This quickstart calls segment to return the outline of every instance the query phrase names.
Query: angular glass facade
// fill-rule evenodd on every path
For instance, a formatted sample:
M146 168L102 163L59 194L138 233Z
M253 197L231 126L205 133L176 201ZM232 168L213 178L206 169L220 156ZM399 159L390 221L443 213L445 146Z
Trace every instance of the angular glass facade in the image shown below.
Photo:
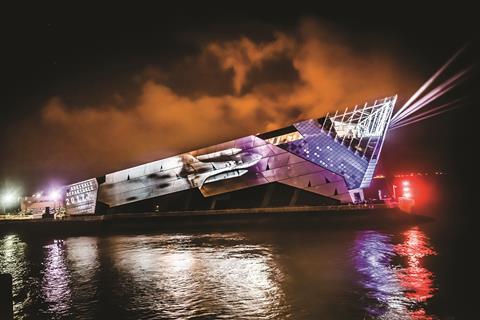
M95 212L95 203L112 208L123 206L194 189L198 189L204 198L226 194L236 191L273 183L280 184L341 202L352 202L351 191L367 186L370 182L386 133L396 97L391 97L376 101L371 105L349 111L329 117L302 121L285 128L262 134L249 136L108 174L100 178L92 179L65 187L65 203L68 214L90 214Z
M323 130L318 121L313 119L298 123L294 125L304 137L304 139L295 141L281 146L286 150L335 173L343 177L345 180L349 189L359 188L363 179L364 174L368 165L368 160L363 157L356 152L341 143L341 140L338 140L329 135L327 131Z

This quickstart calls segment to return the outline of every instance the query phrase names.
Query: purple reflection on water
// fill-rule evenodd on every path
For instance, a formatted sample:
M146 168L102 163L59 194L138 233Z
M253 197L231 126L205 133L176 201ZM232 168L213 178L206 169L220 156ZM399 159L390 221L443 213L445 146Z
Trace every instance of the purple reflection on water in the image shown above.
M391 236L389 235L374 231L364 231L359 233L356 239L354 249L354 256L355 268L361 274L360 283L363 288L367 289L366 297L370 300L367 304L366 310L369 315L375 317L395 315L401 316L406 313L404 302L404 298L400 282L396 275L394 266L392 266L392 259L395 255L394 250L394 246L391 242Z
M65 245L63 240L54 240L53 242L45 246L44 247L45 253L44 268L42 272L43 276L41 289L45 301L48 305L48 313L64 316L68 314L71 306L71 302L72 294L70 286L70 277L65 254L66 254Z
M420 259L427 255L434 255L435 251L429 247L428 239L424 233L417 228L413 228L403 233L404 242L394 245L392 235L374 231L365 231L359 232L356 238L352 253L355 267L360 276L359 283L366 291L367 304L366 313L371 317L382 319L432 319L425 311L422 304L433 295L434 291L432 278L433 274L421 265L422 261ZM396 257L406 258L406 265L395 265L392 260Z

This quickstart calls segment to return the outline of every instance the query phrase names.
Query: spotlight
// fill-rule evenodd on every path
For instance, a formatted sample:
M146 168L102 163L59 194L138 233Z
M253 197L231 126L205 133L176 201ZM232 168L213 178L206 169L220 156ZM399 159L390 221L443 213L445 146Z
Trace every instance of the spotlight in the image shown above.
M52 190L49 194L49 199L55 201L59 199L60 197L60 192L57 190Z

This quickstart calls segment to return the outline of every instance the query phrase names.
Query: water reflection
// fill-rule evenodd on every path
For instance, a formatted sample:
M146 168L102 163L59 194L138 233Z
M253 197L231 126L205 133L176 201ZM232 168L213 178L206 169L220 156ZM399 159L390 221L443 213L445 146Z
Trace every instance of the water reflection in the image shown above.
M394 247L395 252L399 255L406 258L408 264L403 268L398 270L397 274L403 287L407 290L406 295L408 298L417 302L423 302L432 297L434 292L433 281L433 276L432 272L422 266L422 258L431 255L435 255L436 253L432 248L428 246L428 239L424 233L417 228L412 228L404 233L405 240L403 243L399 244Z
M294 319L329 318L431 319L425 307L435 293L434 274L425 264L426 257L436 254L429 244L429 239L420 228L413 228L392 234L378 231L326 230L286 234L240 233L121 235L90 237L72 237L61 240L24 239L14 235L2 236L0 240L0 271L13 274L14 286L15 318L50 319L140 319L215 318ZM347 257L352 253L353 265Z
M119 271L122 283L140 294L133 297L128 307L139 313L143 310L156 310L159 317L172 318L196 316L245 316L257 318L272 318L284 317L287 311L284 294L280 285L281 273L275 264L271 248L264 246L246 244L244 238L234 234L226 235L215 234L199 236L166 236L162 235L130 238L126 244L124 238L118 238L111 241L116 266Z
M81 319L90 319L95 318L94 310L92 310L92 303L95 303L99 284L97 278L97 274L101 268L100 265L98 249L98 237L76 237L74 238L67 238L65 241L70 278L69 285L73 288L71 313Z
M13 281L13 285L14 315L16 317L23 312L25 304L30 300L28 287L25 282L24 279L28 278L28 270L27 259L25 258L27 245L22 241L21 241L17 235L6 235L0 238L0 273L8 273L12 275Z
M52 242L44 246L43 248L45 252L44 267L42 271L42 286L41 288L44 301L47 303L47 313L60 317L69 314L69 310L71 306L71 302L72 294L70 286L70 274L67 267L66 251L66 247L63 240L53 240Z
M400 244L393 244L394 236L376 231L363 231L358 233L353 250L355 267L360 274L360 284L367 291L366 296L367 300L365 309L368 316L379 319L431 319L424 309L423 302L432 297L434 292L433 281L433 274L422 265L422 257L437 254L429 245L429 240L421 230L416 227L406 231ZM402 260L398 266L394 262L397 257L406 258L406 264Z
M40 284L40 289L42 300L40 304L41 308L38 312L42 314L49 319L62 319L66 317L74 315L81 318L92 318L93 314L91 308L92 301L94 301L97 284L95 280L95 275L99 268L97 246L97 238L91 237L76 237L63 240L52 240L43 246L43 255L42 268L40 272L41 283Z

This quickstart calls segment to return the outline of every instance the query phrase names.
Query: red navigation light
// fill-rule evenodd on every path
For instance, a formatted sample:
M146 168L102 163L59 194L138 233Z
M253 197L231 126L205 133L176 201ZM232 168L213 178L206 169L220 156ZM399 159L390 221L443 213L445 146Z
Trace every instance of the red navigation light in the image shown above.
M427 208L427 206L440 201L440 197L438 197L440 190L440 181L436 181L444 176L434 174L434 172L428 175L418 176L416 175L412 177L405 175L396 177L392 180L392 184L398 186L394 192L390 187L390 191L394 197L400 202L400 198L407 202L411 201L415 201L416 210L423 210Z
M411 200L412 196L410 185L410 181L408 180L404 180L402 181L402 185L403 197L404 197Z

